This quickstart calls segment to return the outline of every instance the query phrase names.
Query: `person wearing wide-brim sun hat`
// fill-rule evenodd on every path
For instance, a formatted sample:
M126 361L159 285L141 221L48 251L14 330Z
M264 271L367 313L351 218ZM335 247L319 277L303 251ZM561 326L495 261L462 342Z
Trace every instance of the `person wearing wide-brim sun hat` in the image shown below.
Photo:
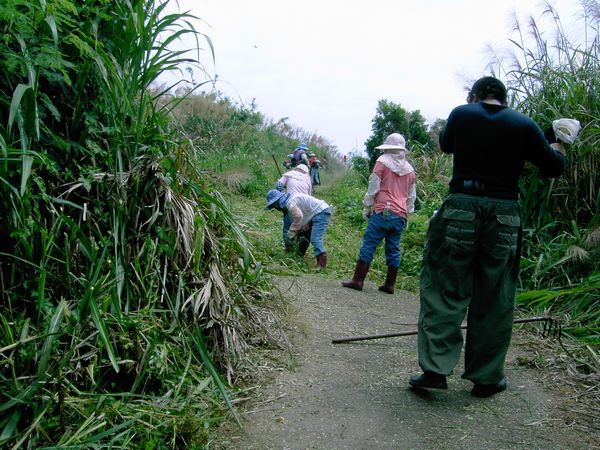
M414 169L406 159L407 150L404 137L398 133L392 133L386 139L384 143L376 148L384 153L378 158L369 179L369 186L363 200L363 216L368 222L352 280L342 282L342 286L362 291L364 281L378 246L385 240L384 248L387 268L385 283L379 287L380 291L390 294L394 293L396 279L400 263L400 241L410 213L414 212L414 205L416 198L416 177Z
M327 253L324 243L324 236L331 217L332 211L331 206L324 201L316 198L310 195L298 193L292 194L273 189L268 192L266 196L266 204L265 209L275 209L290 215L292 221L287 234L287 238L291 240L295 238L303 229L307 230L312 220L312 226L309 239L312 246L316 260L317 268L321 269L325 269L327 265Z

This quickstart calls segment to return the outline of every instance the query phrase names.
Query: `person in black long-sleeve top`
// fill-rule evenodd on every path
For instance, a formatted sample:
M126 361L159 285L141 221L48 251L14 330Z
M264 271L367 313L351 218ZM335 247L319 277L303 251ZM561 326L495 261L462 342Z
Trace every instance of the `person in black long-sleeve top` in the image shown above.
M471 394L478 397L487 397L507 389L504 362L511 338L522 231L521 214L518 202L518 181L526 160L538 166L544 176L555 177L562 175L567 163L563 146L557 142L552 132L545 134L532 119L506 106L507 92L503 83L494 77L484 77L475 82L465 104L453 109L440 136L441 151L453 154L453 172L448 195L430 222L424 250L420 286L420 309L418 333L418 358L423 374L410 377L409 384L415 388L447 388L446 376L451 374L459 359L463 343L461 324L467 314L464 378L474 383Z

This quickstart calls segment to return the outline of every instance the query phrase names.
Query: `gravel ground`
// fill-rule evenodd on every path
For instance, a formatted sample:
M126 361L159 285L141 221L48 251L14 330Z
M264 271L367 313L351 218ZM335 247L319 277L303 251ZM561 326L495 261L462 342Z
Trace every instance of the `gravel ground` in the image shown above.
M326 279L319 275L303 275L299 277L279 277L276 281L290 304L288 335L292 344L293 369L280 368L258 382L245 403L238 405L243 424L241 429L229 423L222 427L215 448L232 449L538 449L600 449L600 436L590 428L576 427L572 417L565 414L563 393L545 386L539 370L518 363L531 356L532 350L525 333L517 325L506 365L508 391L487 399L474 398L469 394L472 384L460 378L462 360L458 365L454 376L449 377L449 389L445 391L417 391L409 389L407 381L410 374L419 372L416 350L416 335L338 344L332 344L332 339L414 330L418 315L418 298L408 292L396 292L393 296L379 292L374 284L367 282L362 293L341 287L340 281Z

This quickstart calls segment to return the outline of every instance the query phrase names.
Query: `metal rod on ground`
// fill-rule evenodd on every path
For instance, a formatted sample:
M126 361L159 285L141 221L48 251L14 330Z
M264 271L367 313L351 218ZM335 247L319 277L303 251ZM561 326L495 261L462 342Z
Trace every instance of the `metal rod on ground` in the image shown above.
M275 163L275 164L280 176L282 176L282 173L280 169L276 159L274 155L272 153L272 157Z
M417 330L412 330L410 331L400 332L377 335L364 336L350 337L346 338L332 339L333 344L349 342L354 341L358 341L380 339L384 338L406 336L419 334ZM513 324L522 323L542 321L552 321L552 318L548 316L539 316L535 317L522 319L514 319ZM466 329L468 325L462 325L461 328Z

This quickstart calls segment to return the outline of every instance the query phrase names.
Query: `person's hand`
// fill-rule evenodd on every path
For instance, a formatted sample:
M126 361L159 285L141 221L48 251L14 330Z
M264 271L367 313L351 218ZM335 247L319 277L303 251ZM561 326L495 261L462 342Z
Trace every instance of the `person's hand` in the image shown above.
M364 220L367 221L368 221L372 213L370 208L365 208L364 210L363 208L363 213L362 215Z
M564 155L566 155L566 150L564 146L559 142L555 142L557 143L550 144L550 147L555 150L558 151Z

